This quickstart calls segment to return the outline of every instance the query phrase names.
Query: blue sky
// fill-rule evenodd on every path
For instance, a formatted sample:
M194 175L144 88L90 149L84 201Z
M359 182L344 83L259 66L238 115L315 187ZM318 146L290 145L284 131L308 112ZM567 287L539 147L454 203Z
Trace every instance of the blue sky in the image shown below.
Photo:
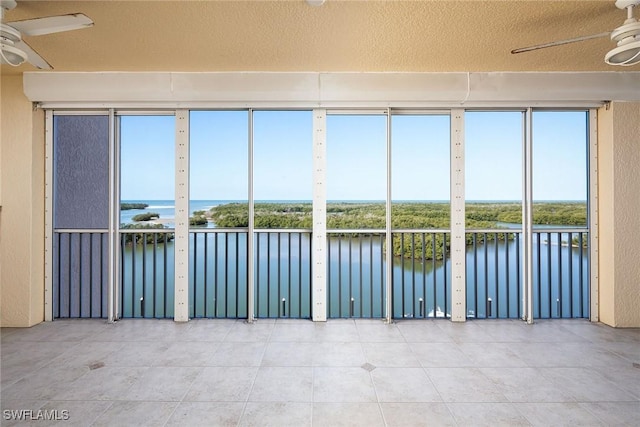
M255 111L253 120L254 142L254 192L256 200L310 200L312 196L312 111ZM195 111L190 116L191 154L191 200L247 200L248 184L248 113L244 111ZM383 200L386 195L386 147L387 121L385 115L328 115L327 120L327 196L329 200ZM522 112L467 112L465 116L466 200L520 200L522 192ZM445 115L398 115L392 117L391 129L392 151L392 200L449 200L449 117ZM582 112L534 112L534 200L586 200L586 114ZM175 120L173 116L122 116L121 121L121 196L123 200L171 200L174 196L174 155Z

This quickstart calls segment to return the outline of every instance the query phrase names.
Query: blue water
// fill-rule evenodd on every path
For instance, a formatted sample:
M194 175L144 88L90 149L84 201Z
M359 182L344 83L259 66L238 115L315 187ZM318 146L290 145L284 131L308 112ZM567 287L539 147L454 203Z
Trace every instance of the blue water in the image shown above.
M192 230L190 237L190 309L192 317L246 317L246 289L247 283L246 232L207 234ZM305 233L288 234L257 233L256 238L256 316L261 317L310 317L310 301L311 269L310 236ZM328 313L330 317L383 317L385 261L382 237L363 236L331 237L328 246ZM534 236L534 297L536 317L582 317L588 313L588 258L586 249L566 245L576 234L553 232ZM467 304L469 317L519 318L521 240L495 242L467 247ZM451 309L451 271L450 258L443 262L412 260L395 257L393 261L393 318L448 316ZM125 247L123 270L123 314L128 317L140 315L139 301L147 286L145 316L171 315L173 308L172 284L174 248L173 241L159 250L168 252L155 258L151 249ZM175 209L173 200L130 200L149 204L148 209L122 211L122 223L130 222L134 215L144 212L156 212L172 228ZM214 206L235 201L211 200L190 201L190 214L197 210L207 210ZM515 224L500 224L512 228L521 228ZM286 298L286 307L281 307L282 298ZM150 304L157 299L160 305ZM145 275L147 285L142 284Z
M172 229L175 225L175 200L123 200L122 203L145 203L149 205L146 209L138 210L127 210L121 211L120 224L128 224L133 222L132 219L135 215L148 212L159 213L161 222L167 227ZM223 204L238 202L231 200L192 200L190 203L189 216L193 215L193 211L208 210L213 207ZM214 226L212 223L210 227Z

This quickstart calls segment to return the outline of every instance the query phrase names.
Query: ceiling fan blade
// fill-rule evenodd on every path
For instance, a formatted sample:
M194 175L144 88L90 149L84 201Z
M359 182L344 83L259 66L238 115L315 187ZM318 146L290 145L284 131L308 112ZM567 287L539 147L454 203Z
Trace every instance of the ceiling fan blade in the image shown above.
M522 53L545 48L558 46L582 41L610 36L611 32L605 32L601 33L592 35L577 37L575 38L557 41L521 48L515 49L510 52L513 54Z
M53 67L25 42L22 40L15 43L15 47L20 49L26 53L28 62L40 69L45 70L49 70L53 68Z
M63 15L25 20L21 21L15 21L7 24L19 31L25 36L35 36L86 28L94 25L93 21L88 17L80 12L75 14Z

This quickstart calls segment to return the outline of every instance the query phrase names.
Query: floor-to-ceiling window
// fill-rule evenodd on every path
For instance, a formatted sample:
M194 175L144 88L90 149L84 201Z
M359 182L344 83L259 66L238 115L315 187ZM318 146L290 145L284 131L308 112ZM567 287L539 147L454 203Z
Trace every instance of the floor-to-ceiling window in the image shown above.
M190 132L189 178L190 196L189 241L190 247L189 262L189 302L190 317L233 318L247 318L248 266L248 251L249 191L248 180L249 164L248 160L249 146L248 130L249 126L249 112L245 110L231 111L192 111L189 116Z
M419 114L408 112L400 112L392 115L391 126L391 219L393 231L393 318L449 317L451 313L450 260L449 250L450 206L450 118L448 114Z
M325 181L314 182L314 132L319 131L312 110L241 110L189 111L188 163L179 169L180 153L174 112L142 113L57 114L52 116L53 256L54 317L106 317L109 272L115 271L115 317L173 317L178 259L188 266L188 317L310 317L312 309L312 232L315 220L327 220L326 271L327 317L410 318L451 317L452 265L452 230L452 208L453 120L447 112L396 110L329 110L319 127L326 131ZM522 318L524 291L532 286L533 318L584 317L589 315L588 198L588 153L589 117L586 110L468 111L454 123L464 123L463 181L465 204L464 288L468 318ZM187 172L189 180L189 229L176 228L177 175ZM326 218L314 218L311 202L319 185L325 191ZM525 243L527 206L532 206L531 253ZM189 243L180 255L173 244L180 235ZM115 258L111 259L110 233L118 237ZM522 268L529 259L532 275L530 282ZM528 172L526 159L532 157L532 169ZM526 188L534 189L528 201Z
M466 263L466 278L467 318L519 318L521 313L522 280L521 280L523 164L524 113L520 111L466 111L465 116L465 182Z
M532 119L532 144L533 166L532 171L533 201L533 259L533 315L537 318L568 318L589 316L588 220L587 216L588 184L588 114L586 110L574 111L533 110Z
M312 193L312 111L253 111L253 177L255 264L255 316L260 317L284 317L307 318L311 317L311 263Z
M174 265L175 253L173 241L175 237L175 119L173 115L122 115L117 117L117 123L119 147L120 195L120 240L119 316L124 317L174 317Z
M327 134L327 227L328 231L327 254L328 265L327 278L328 317L382 317L386 315L384 311L386 278L385 244L387 176L387 123L388 117L386 113L373 112L369 114L328 114L326 122Z

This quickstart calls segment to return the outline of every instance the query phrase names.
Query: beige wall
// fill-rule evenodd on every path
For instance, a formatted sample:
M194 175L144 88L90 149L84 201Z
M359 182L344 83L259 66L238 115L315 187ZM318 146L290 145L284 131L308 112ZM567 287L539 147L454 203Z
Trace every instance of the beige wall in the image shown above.
M0 194L1 198L0 223L0 323L3 327L14 326L30 326L42 321L44 317L44 159L45 146L44 141L44 116L41 111L33 112L31 104L23 94L22 76L1 76L0 141Z
M598 117L599 139L598 138L599 218L599 320L609 325L619 327L640 327L640 247L637 242L640 231L640 103L614 103L607 109L601 107Z

